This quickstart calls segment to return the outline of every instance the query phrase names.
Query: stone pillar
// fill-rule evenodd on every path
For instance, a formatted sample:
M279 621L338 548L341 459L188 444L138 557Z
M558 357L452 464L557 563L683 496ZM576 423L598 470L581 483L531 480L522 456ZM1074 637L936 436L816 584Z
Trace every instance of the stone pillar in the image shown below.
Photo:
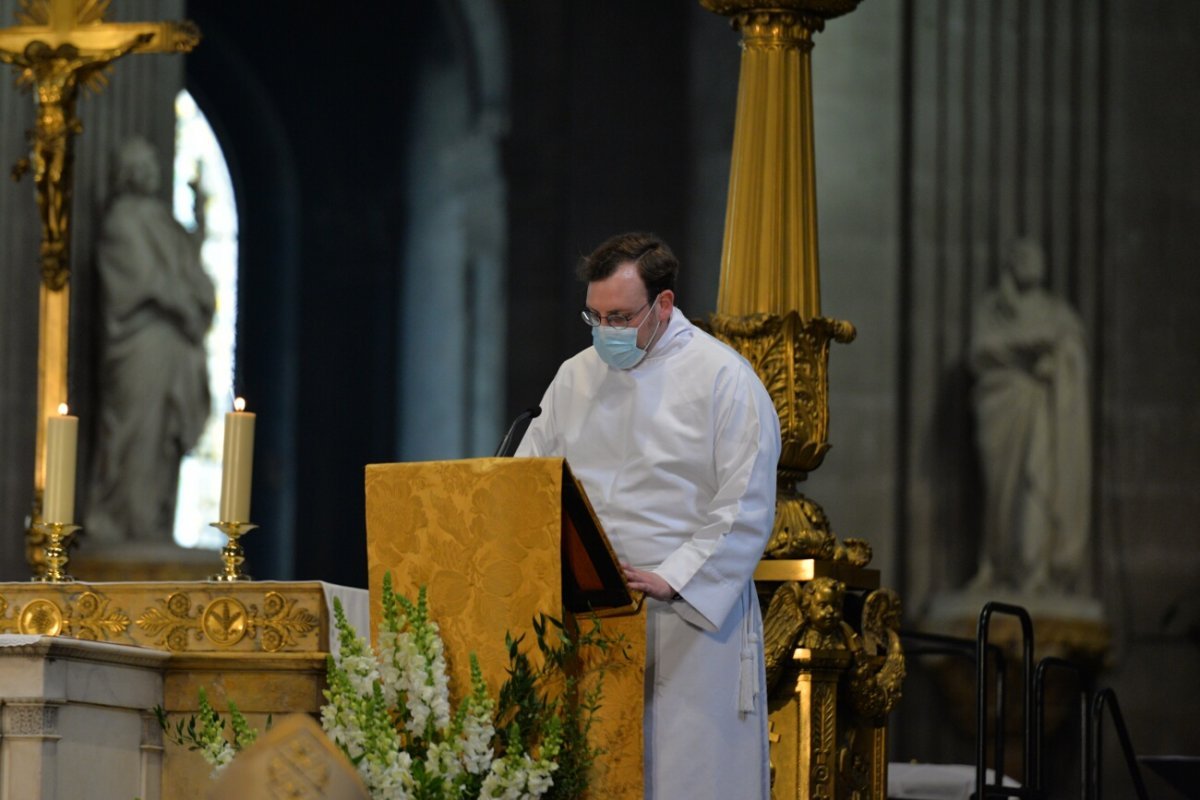
M59 736L58 731L58 713L60 704L36 699L7 701L3 703L0 726L4 767L0 780L0 800L18 800L24 798L57 797L56 765Z

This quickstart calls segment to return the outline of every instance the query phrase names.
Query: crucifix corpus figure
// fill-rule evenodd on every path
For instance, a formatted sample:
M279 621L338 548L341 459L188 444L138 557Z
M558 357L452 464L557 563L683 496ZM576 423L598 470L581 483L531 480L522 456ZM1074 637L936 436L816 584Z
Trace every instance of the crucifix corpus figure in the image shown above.
M107 84L106 69L114 61L132 52L189 52L199 41L199 32L192 23L103 23L109 0L22 0L22 10L17 16L22 25L0 31L0 61L18 68L17 85L34 91L37 110L34 128L29 132L36 196L42 224L41 267L43 280L50 289L63 288L69 276L68 240L70 207L73 184L73 136L83 130L75 110L80 85L86 85L98 92ZM13 169L13 177L18 179L31 167L30 158L23 158Z

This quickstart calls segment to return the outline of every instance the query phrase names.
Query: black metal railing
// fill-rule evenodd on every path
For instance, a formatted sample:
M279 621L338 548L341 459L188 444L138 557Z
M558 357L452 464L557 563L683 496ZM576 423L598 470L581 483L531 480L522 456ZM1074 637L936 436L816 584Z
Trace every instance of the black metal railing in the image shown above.
M1116 730L1124 759L1138 796L1139 800L1149 800L1138 762L1114 690L1110 687L1097 693L1092 701L1091 712L1090 764L1089 775L1089 800L1101 800L1101 768L1104 761L1101 735L1104 709L1108 708Z
M977 630L976 685L976 709L977 715L976 790L975 795L977 799L1017 797L1032 800L1040 795L1031 782L1031 769L1035 760L1033 726L1034 722L1033 703L1033 631L1031 618L1023 607L990 600L981 609ZM1020 623L1022 635L1022 765L1020 787L1003 786L1004 762L998 760L994 766L994 784L986 784L987 750L987 679L990 627L991 618L995 613L1016 617ZM997 704L997 717L1002 716L1002 697ZM1004 729L997 729L997 739L1004 737Z
M973 660L976 671L976 780L974 800L1016 797L1025 800L1042 800L1047 790L1045 777L1047 677L1052 671L1073 674L1078 693L1079 719L1080 797L1084 800L1101 800L1102 732L1104 710L1108 708L1126 764L1139 800L1149 800L1139 764L1113 688L1107 688L1093 694L1091 673L1079 664L1057 657L1046 657L1033 666L1033 623L1026 608L993 600L984 604L980 612L976 640L911 630L900 631L907 655L951 655ZM990 642L990 622L996 613L1015 617L1021 625L1022 673L1021 778L1019 786L1004 786L1007 680L1007 664L1003 648ZM988 731L988 668L995 670L995 709L991 743ZM992 783L987 781L989 743L994 767Z
M1079 792L1082 799L1087 800L1089 757L1089 724L1091 704L1090 673L1078 664L1058 657L1048 657L1040 660L1037 665L1034 678L1035 731L1036 737L1034 750L1033 787L1041 797L1046 791L1045 771L1046 735L1046 691L1047 675L1050 671L1065 672L1074 676L1079 695L1079 749L1078 753L1080 769L1079 780Z

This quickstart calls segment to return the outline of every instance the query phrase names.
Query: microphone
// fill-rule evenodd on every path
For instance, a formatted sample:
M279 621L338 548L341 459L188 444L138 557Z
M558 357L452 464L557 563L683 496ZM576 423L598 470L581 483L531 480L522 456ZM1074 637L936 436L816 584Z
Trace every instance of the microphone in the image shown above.
M541 414L541 406L534 406L523 411L515 418L497 449L494 457L511 457L515 452L525 432L532 420Z

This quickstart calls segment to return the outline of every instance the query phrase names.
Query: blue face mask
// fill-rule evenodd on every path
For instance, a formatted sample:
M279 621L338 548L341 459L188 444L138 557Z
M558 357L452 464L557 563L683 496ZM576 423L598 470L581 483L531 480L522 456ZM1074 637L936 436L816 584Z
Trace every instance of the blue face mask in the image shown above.
M645 317L637 327L615 328L603 325L592 328L593 345L599 356L605 363L617 369L628 370L640 363L648 353L648 349L642 349L637 346L637 336L641 327L645 322ZM655 330L648 341L653 342L662 319L657 319ZM652 313L655 306L652 302ZM646 319L652 315L647 314Z

